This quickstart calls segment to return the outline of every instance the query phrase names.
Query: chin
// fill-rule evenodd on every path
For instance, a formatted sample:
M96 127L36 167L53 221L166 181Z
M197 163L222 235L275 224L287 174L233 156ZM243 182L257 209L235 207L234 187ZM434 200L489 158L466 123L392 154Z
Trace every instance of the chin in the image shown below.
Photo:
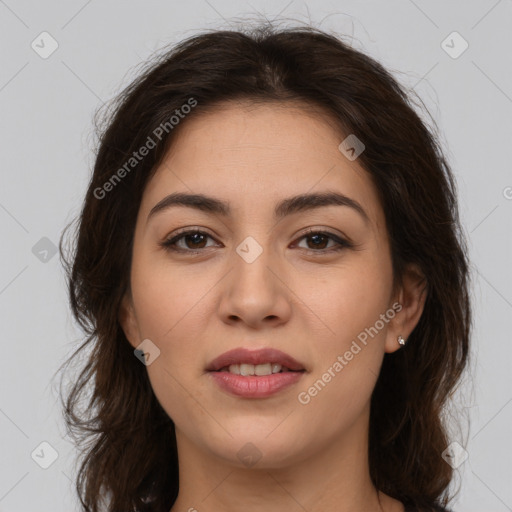
M213 439L209 437L204 439L204 443L215 456L223 459L228 463L241 468L254 469L276 469L288 467L303 457L305 453L303 439L293 438L293 433L283 430L279 432L271 432L276 428L277 422L269 429L260 427L255 429L246 424L246 428L236 431L228 430L233 436L224 435L222 439Z

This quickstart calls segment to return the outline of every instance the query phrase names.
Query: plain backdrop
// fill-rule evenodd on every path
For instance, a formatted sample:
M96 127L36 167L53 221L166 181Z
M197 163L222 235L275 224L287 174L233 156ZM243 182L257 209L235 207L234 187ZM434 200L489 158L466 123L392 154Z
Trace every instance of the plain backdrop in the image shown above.
M58 397L57 369L82 338L69 312L63 271L55 248L65 225L78 213L94 159L92 118L97 109L137 75L136 66L165 44L176 42L208 28L234 28L245 20L286 18L353 38L353 46L374 57L391 70L398 80L420 96L440 128L442 144L457 179L462 222L469 242L472 264L474 315L471 379L466 378L458 400L471 419L466 433L454 432L452 440L466 449L468 457L456 470L460 492L453 506L455 512L503 512L512 510L512 436L512 347L509 322L512 317L512 178L510 158L512 127L512 0L451 1L433 0L352 1L226 0L151 1L89 0L48 1L0 0L0 107L1 111L0 212L1 245L0 274L1 355L0 360L0 512L48 511L59 512L79 510L72 482L76 473L75 449L65 434Z

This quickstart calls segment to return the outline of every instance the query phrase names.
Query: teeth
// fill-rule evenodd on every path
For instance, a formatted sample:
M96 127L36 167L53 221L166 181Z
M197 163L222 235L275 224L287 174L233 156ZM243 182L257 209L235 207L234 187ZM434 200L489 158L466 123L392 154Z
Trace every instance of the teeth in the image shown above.
M254 365L246 364L241 364L240 367L240 375L245 376L254 375L255 373L255 367Z
M254 366L254 374L258 376L267 375L271 375L272 373L272 367L270 363L265 363L267 364L262 364Z
M229 366L229 372L235 374L240 375L240 365L236 364L233 364Z
M272 373L279 373L281 371L282 367L282 366L276 363L275 362L272 366ZM284 369L283 371L285 371Z
M274 363L266 363L264 364L255 365L249 364L233 364L229 366L229 372L237 375L248 376L263 376L278 373L282 371L284 372L289 371L287 368L283 368L280 364Z

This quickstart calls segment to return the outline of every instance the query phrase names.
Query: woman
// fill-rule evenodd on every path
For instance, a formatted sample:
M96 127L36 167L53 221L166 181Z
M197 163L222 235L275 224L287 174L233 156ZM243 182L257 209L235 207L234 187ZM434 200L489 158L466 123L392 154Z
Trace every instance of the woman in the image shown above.
M279 31L268 26L248 32L218 31L191 37L163 55L122 92L101 133L94 171L84 202L75 243L67 262L72 312L89 336L79 350L90 348L87 364L65 399L66 420L78 443L87 441L76 486L85 511L339 511L384 512L446 510L453 470L442 455L450 443L442 413L467 363L471 323L467 253L459 222L454 179L433 133L420 121L403 89L380 64L335 37L309 27ZM85 392L91 392L85 405L79 402Z

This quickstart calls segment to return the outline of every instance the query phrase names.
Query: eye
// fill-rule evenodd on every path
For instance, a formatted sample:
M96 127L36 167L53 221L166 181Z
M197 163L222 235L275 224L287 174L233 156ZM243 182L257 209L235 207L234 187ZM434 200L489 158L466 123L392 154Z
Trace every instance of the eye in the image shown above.
M308 238L313 244L313 249L306 247L305 249L311 252L329 253L353 246L349 242L330 232L324 231L317 231L310 229L298 239L301 240L306 240L306 245ZM326 243L328 244L329 239L334 242L334 246L326 250Z
M213 239L207 232L196 229L188 229L188 230L180 232L174 236L160 243L163 248L170 251L198 254L204 249L211 246L205 245L208 238ZM298 240L312 240L312 247L300 247L312 253L329 253L341 250L345 248L352 247L351 243L328 231L317 231L310 229L301 236ZM327 248L329 240L334 242L334 246Z
M159 244L167 250L182 252L199 253L205 247L204 243L207 238L213 239L208 233L195 229L184 231L165 241ZM180 241L185 243L185 247L177 245ZM191 241L192 247L188 246L187 241Z

